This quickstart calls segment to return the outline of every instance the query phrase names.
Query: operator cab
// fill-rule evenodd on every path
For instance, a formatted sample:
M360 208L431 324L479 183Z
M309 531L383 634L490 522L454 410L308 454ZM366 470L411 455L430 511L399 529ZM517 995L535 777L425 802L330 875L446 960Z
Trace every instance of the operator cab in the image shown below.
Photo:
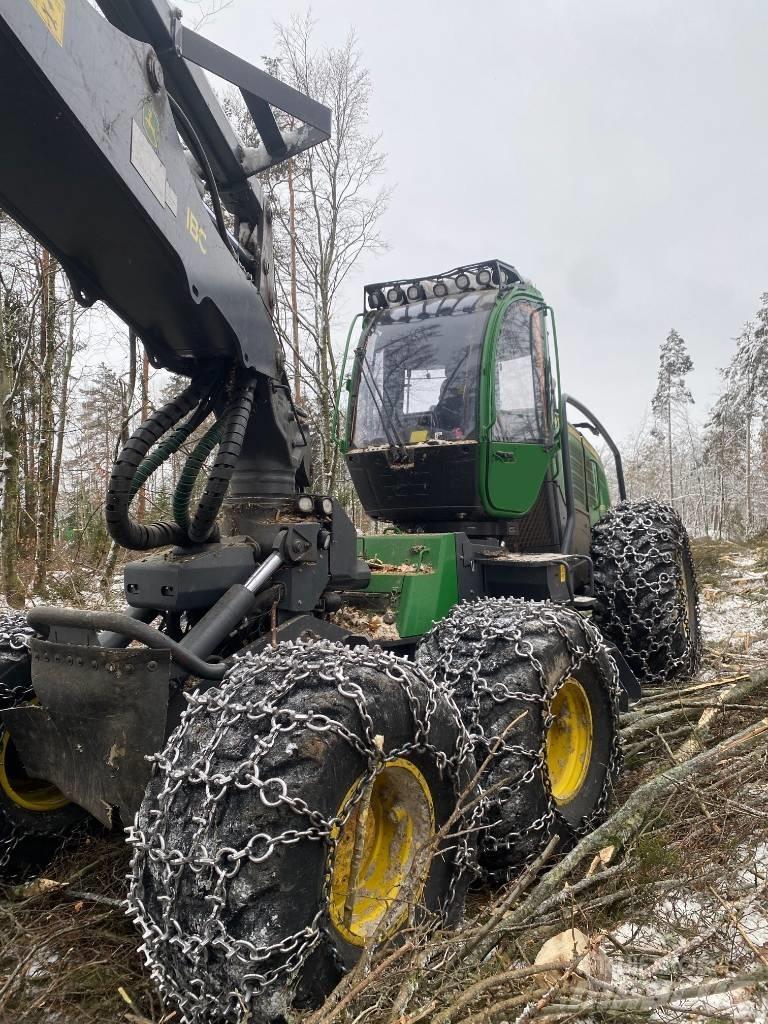
M430 529L458 529L479 535L506 536L510 531L502 519L525 516L544 500L548 523L552 518L545 484L552 460L554 391L548 350L544 302L540 294L511 267L496 260L429 278L366 287L368 306L349 384L351 393L346 452L350 473L368 515L408 529L427 523ZM541 539L543 549L557 542L552 529L545 529Z

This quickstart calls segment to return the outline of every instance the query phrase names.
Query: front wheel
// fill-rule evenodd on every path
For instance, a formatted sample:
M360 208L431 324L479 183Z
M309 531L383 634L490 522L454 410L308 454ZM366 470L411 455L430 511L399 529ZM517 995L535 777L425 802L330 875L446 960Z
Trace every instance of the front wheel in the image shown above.
M129 901L154 978L178 1006L186 1023L270 1022L284 1019L292 1006L315 1005L372 942L388 939L416 917L451 923L461 914L473 856L470 837L459 821L444 830L471 775L471 752L457 711L445 691L404 660L377 650L322 642L285 645L239 659L221 688L193 695L181 723L155 762L154 775L130 838L134 851Z

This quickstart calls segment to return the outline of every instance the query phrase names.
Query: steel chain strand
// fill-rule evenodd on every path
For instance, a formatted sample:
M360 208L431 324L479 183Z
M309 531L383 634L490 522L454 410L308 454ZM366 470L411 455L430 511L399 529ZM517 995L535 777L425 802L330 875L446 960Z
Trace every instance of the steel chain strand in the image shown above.
M25 614L10 612L0 616L0 664L6 659L18 660L19 653L29 649L29 643L35 632L29 625ZM5 819L6 826L0 839L0 878L5 875L14 853L23 838L23 833L15 824ZM0 682L0 710L18 705L32 698L33 694L30 685L20 684L13 686Z
M461 715L448 689L427 677L418 667L404 664L391 653L369 648L341 648L328 642L284 644L260 653L237 656L222 686L187 696L188 705L162 753L152 756L153 774L161 783L144 818L139 814L127 833L133 849L127 909L142 934L142 954L158 987L176 1003L189 1024L206 1022L222 995L206 992L203 969L212 952L243 964L246 982L244 990L228 992L226 1011L216 1019L238 1021L243 994L247 1002L276 983L294 979L313 950L323 941L342 968L328 929L327 914L337 838L371 782L388 762L415 752L430 757L459 800L461 783L471 776L472 743L463 728ZM222 914L230 887L245 863L264 864L279 848L301 842L320 842L327 850L318 911L304 928L268 944L230 934ZM261 768L280 737L299 737L302 732L333 733L368 764L342 813L330 818L313 808L281 778ZM284 806L307 823L305 828L291 828L272 834L260 829L235 848L210 842L221 803L232 790L251 790L266 808ZM350 677L350 669L383 673L402 691L412 719L412 740L382 755L376 744L374 723L365 690ZM354 707L360 726L358 735L328 713L282 706L284 700L308 682L332 688ZM183 850L167 844L163 826L174 817L174 802L183 786L204 793L203 809L192 818L193 831ZM454 864L448 897L441 910L441 921L448 916L462 873L477 873L472 835L478 821L477 809L450 849ZM188 871L207 892L208 916L187 934L176 912L182 880ZM229 730L243 718L254 731L248 756L225 772L214 767L216 755ZM453 752L437 748L432 732L439 705L458 736ZM192 727L201 715L216 723L194 756L185 763L183 755ZM168 969L164 956L170 947L187 962L185 972L201 983L181 985ZM143 883L146 871L156 874L159 910L149 911ZM245 704L237 694L256 678L262 685L256 702Z
M701 640L698 628L699 594L693 580L693 612L696 622L692 623L683 562L692 565L690 543L680 516L673 508L658 501L645 500L637 503L623 502L613 508L593 529L592 553L595 564L597 596L603 605L602 617L606 628L638 674L648 682L662 683L681 672L695 671L700 660ZM651 595L655 599L645 615L640 614L644 597ZM611 598L611 589L621 596L621 612Z
M29 649L30 641L36 634L34 629L29 625L25 614L12 612L0 615L0 665L6 660L18 661L21 654ZM28 683L21 683L14 686L0 682L0 710L14 706L29 700L33 695L31 687Z
M546 736L554 721L551 711L553 701L572 673L585 663L608 668L612 726L612 741L605 781L593 812L576 831L580 834L588 832L605 814L621 759L618 713L620 689L616 665L602 636L590 622L571 610L545 602L534 602L513 598L485 598L459 606L435 628L439 633L439 652L436 658L427 655L426 666L452 689L464 712L464 719L473 742L483 752L496 748L495 761L517 754L529 762L528 770L502 789L483 799L480 806L486 827L480 843L487 854L518 849L524 836L539 832L541 839L526 859L533 858L546 841L560 815L552 796L546 757ZM497 704L511 703L513 707L538 706L542 712L541 745L536 749L528 749L499 735L487 735L480 720L481 701L483 696ZM512 798L514 791L534 781L538 775L546 789L546 807L543 813L522 830L510 829L503 838L493 834L489 815L494 805L499 807ZM483 674L483 666L497 645L511 646L517 658L531 664L539 680L539 693L523 692L498 681L489 684ZM553 687L548 684L544 669L534 652L533 646L523 635L523 624L531 621L549 628L562 638L569 659ZM456 693L461 683L461 697Z

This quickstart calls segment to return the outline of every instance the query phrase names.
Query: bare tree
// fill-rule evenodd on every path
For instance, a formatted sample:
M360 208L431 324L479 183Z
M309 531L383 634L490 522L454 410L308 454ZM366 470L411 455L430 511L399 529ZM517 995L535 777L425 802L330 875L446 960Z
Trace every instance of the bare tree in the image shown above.
M199 30L202 26L214 19L225 10L232 6L234 0L186 0L185 6L191 10L192 18L192 26L195 31Z
M334 127L330 141L293 159L282 173L267 183L278 227L275 251L278 288L287 314L277 323L283 337L293 352L295 389L310 406L319 440L319 465L322 489L330 491L338 484L337 454L332 435L338 347L335 342L343 286L362 256L384 249L378 225L390 199L390 190L379 184L387 161L380 147L381 137L368 131L368 108L371 89L370 72L364 67L355 35L351 31L341 47L317 49L313 42L313 24L310 16L296 17L277 27L277 54L269 67L283 79L331 108Z

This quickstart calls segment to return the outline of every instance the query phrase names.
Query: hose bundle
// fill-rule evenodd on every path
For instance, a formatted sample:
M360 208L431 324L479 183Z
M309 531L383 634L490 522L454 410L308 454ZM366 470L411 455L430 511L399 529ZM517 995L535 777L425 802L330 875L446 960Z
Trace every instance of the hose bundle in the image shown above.
M189 456L173 499L174 520L141 525L130 516L130 504L144 483L182 445L210 414L222 387L220 378L211 385L210 378L193 380L182 394L155 412L130 438L118 456L113 467L107 494L105 515L108 532L115 542L128 549L142 551L168 545L183 545L217 539L216 518L224 499L241 450L253 403L254 379L249 376L236 381L233 394L224 413L208 431ZM217 444L218 450L204 493L190 520L189 505L195 483L205 460Z

